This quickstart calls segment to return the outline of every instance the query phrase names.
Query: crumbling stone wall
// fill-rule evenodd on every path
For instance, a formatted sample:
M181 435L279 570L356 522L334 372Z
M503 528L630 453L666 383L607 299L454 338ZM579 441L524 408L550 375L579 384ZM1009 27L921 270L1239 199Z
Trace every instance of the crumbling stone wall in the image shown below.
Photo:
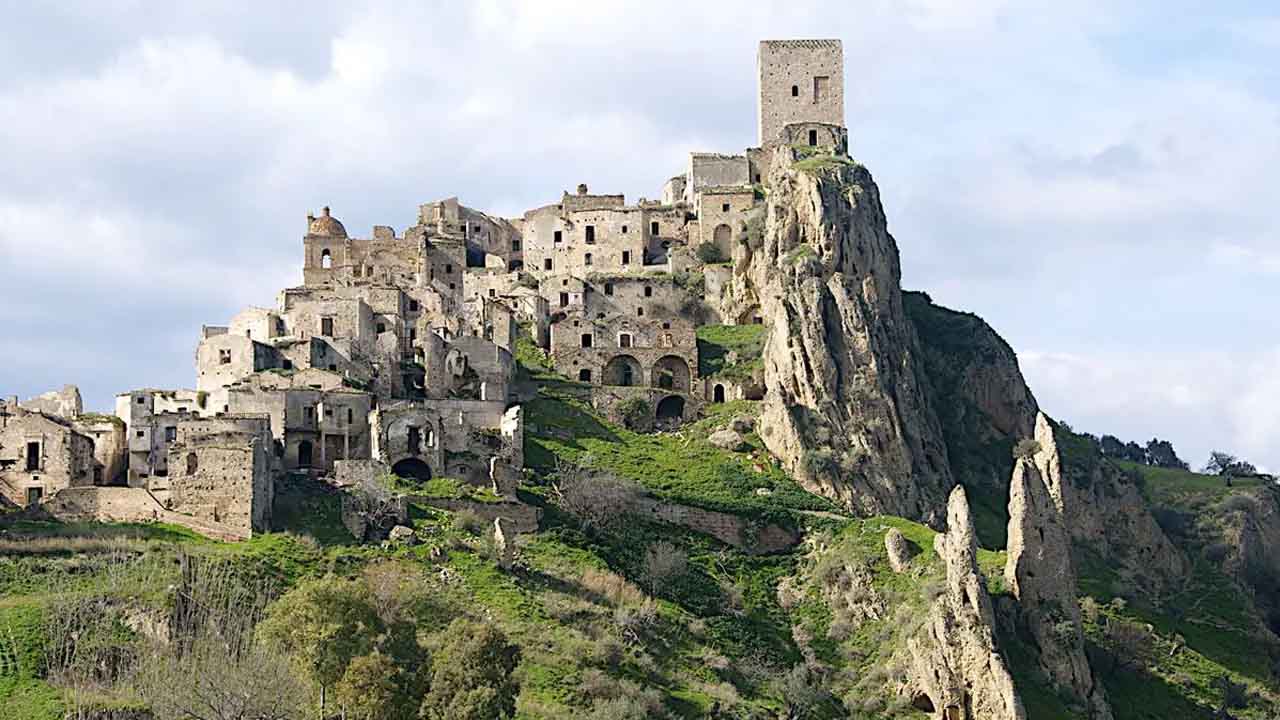
M234 528L247 534L269 531L274 488L269 419L262 417L235 417L191 421L183 425L178 441L170 445L168 463L172 470L169 476L166 505L170 510Z
M21 402L18 406L28 410L68 419L74 419L80 415L83 409L81 396L78 387L74 385L67 385L58 391L51 391Z
M715 244L726 261L733 256L733 245L745 232L745 223L748 215L756 203L754 192L750 186L716 186L705 188L698 196L697 244Z
M33 505L68 487L93 485L94 460L92 439L74 430L68 420L6 404L0 405L0 492L8 502L21 506Z

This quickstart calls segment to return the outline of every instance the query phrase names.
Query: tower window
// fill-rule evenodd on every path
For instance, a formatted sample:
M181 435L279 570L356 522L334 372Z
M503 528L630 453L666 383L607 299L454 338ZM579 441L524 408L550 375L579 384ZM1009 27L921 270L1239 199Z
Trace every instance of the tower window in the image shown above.
M586 348L591 348L593 343L593 336L590 334L581 334L581 347Z
M809 130L809 146L817 146L817 130Z
M660 224L656 221L652 221L650 227L650 231L652 235L659 235L660 229Z
M652 287L647 285L644 288L644 297L652 297Z
M553 239L555 243L560 243L562 240L562 231L556 230L554 232Z
M629 265L631 260L631 255L630 251L622 251L621 264L624 265Z
M323 336L333 336L334 332L334 319L330 317L321 318L321 329L320 334Z
M722 206L722 212L729 212L730 208L730 204L728 203L723 203Z
M637 316L640 317L644 316L644 308L642 307L637 307Z
M791 93L792 97L798 97L799 93L799 89L797 85L793 85L791 88Z
M588 266L592 266L592 254L587 252L584 256L584 265Z
M553 270L553 262L551 258L545 258L544 261L544 270L549 271Z
M593 225L586 225L585 228L585 242L589 244L595 244L595 229Z
M619 348L630 348L632 345L632 338L631 334L627 333L623 333L619 335Z
M622 225L621 228L621 233L625 235L628 231L628 226L626 225Z

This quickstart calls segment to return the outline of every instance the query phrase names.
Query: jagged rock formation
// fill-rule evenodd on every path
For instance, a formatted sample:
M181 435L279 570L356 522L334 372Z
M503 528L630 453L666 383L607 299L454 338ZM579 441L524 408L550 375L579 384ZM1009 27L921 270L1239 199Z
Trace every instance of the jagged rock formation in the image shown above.
M992 604L977 564L977 543L970 509L964 489L957 486L951 493L947 506L947 531L935 537L935 550L946 565L946 591L934 600L922 631L907 642L911 660L911 674L917 707L924 707L949 720L1022 720L1026 715L1005 661L995 648Z
M866 169L839 155L797 163L793 147L780 146L772 159L764 232L735 246L735 297L759 302L761 315L773 324L763 354L767 391L761 423L765 443L804 486L865 514L889 513L936 523L946 494L953 484L940 427L923 388L917 338L903 311L898 250L888 230L875 183Z
M1085 652L1079 607L1077 603L1077 584L1071 556L1070 532L1067 528L1059 454L1052 427L1046 416L1041 413L1037 416L1035 438L1040 447L1033 455L1018 458L1015 463L1010 487L1008 539L1008 557L1005 573L1006 582L1018 602L1020 624L1027 629L1038 650L1041 669L1061 692L1074 698L1096 720L1108 720L1113 717L1100 685L1095 683Z

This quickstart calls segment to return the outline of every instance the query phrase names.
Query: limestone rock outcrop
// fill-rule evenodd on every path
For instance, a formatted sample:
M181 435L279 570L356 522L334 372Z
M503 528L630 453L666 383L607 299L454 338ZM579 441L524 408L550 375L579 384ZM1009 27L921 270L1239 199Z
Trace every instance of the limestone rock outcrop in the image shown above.
M909 640L911 691L917 704L933 708L939 717L958 720L1024 720L1026 714L1005 661L995 647L993 611L990 598L977 564L977 543L969 504L963 488L958 486L951 493L947 506L947 531L935 537L935 550L946 566L946 589L933 603L921 632Z
M1084 648L1084 640L1077 598L1077 582L1072 562L1070 533L1066 521L1070 508L1064 504L1061 463L1053 429L1047 417L1041 412L1036 419L1035 439L1040 448L1032 455L1015 460L1010 488L1006 583L1018 601L1019 622L1030 634L1038 651L1040 668L1062 694L1073 698L1093 720L1108 720L1113 717L1100 685L1095 682Z
M762 233L748 234L734 249L733 297L745 306L758 302L759 315L772 325L762 356L767 390L759 428L766 446L806 488L835 500L856 512L894 514L938 524L945 496L953 484L941 429L925 391L915 331L903 312L898 249L888 230L876 186L868 170L839 155L797 164L793 147L777 147L771 165L766 213Z
M885 540L886 552L890 566L896 572L900 573L906 571L909 567L910 561L913 555L910 545L900 530L892 528L886 533Z

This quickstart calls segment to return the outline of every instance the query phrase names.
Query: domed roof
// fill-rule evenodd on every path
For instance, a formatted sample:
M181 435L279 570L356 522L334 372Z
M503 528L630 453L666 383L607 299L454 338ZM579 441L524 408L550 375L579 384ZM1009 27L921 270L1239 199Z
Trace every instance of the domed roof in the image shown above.
M347 238L347 233L345 228L341 222L331 216L329 207L325 206L322 210L322 214L319 218L308 214L308 234L341 238Z

